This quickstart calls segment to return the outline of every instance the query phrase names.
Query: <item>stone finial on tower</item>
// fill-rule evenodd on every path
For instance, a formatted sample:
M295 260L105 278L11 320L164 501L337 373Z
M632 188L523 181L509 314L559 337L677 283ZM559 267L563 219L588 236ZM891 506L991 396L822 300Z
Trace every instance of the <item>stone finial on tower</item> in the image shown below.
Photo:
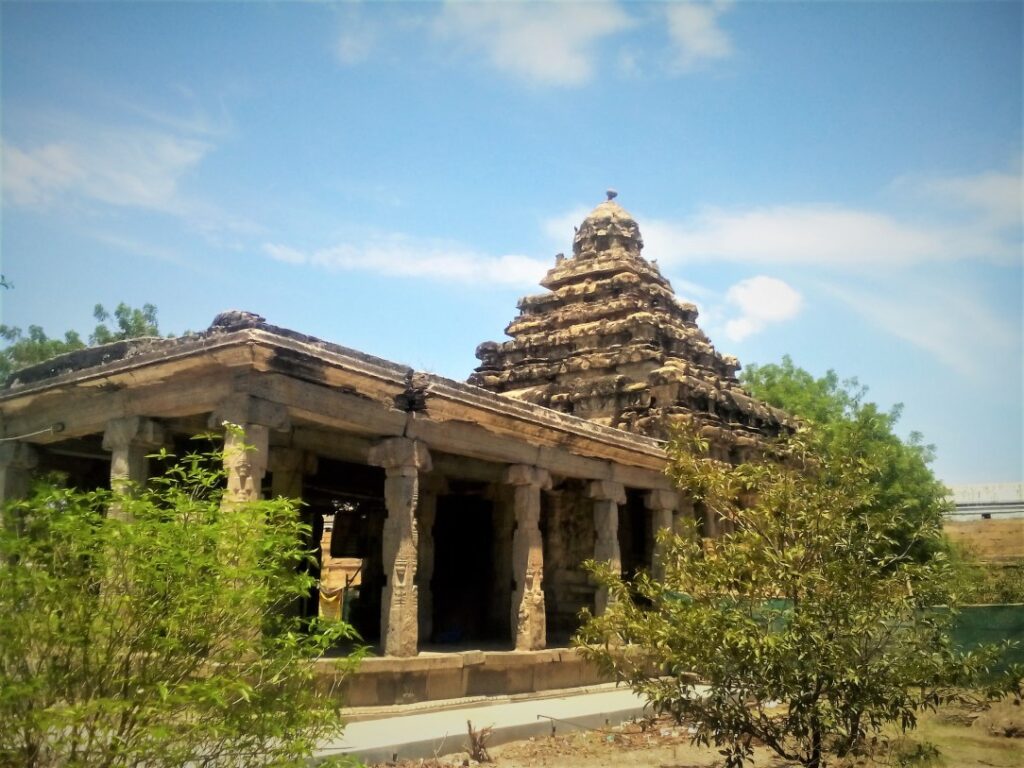
M607 200L609 201L613 200L617 197L618 193L615 189L610 188L606 190Z

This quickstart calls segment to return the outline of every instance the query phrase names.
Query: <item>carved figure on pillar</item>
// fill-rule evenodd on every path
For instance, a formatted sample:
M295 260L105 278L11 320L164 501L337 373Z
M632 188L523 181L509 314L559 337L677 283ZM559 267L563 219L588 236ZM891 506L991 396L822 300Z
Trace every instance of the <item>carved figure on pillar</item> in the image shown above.
M398 656L415 656L418 650L418 597L415 577L418 559L417 523L416 518L419 496L419 474L431 471L430 454L422 442L406 438L390 438L376 445L370 450L369 463L386 469L385 500L387 511L383 532L383 563L386 581L382 595L381 618L381 637L384 654Z
M284 431L290 428L290 421L286 410L282 405L240 393L225 400L209 419L211 429L225 428L224 459L227 476L226 503L260 500L263 479L267 469L270 430Z
M551 489L551 476L546 470L526 465L515 465L508 468L505 479L513 488L513 511L516 525L512 542L512 562L514 585L511 604L513 632L516 650L537 650L546 647L545 599L543 589L543 542L539 527L542 491Z
M588 487L587 496L595 501L593 509L595 533L594 560L608 562L615 572L621 572L621 557L618 536L618 506L626 502L625 490L622 484L609 481L592 481ZM595 612L598 616L605 611L610 598L607 587L599 586L595 594Z

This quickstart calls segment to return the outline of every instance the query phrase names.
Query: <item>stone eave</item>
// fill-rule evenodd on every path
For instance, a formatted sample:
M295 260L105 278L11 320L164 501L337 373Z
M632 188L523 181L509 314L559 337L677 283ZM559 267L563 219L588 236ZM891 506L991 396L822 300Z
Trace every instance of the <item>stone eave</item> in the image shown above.
M219 400L240 392L275 401L306 419L321 420L321 410L368 414L365 424L357 415L343 416L344 423L365 429L364 435L419 437L442 450L500 461L556 465L570 475L625 479L631 471L641 472L644 484L657 488L668 483L658 479L666 461L662 443L466 385L270 325L210 333L156 344L132 356L38 380L0 392L0 414L5 438L39 431L56 422L64 424L64 432L34 436L33 442L46 443L95 431L109 415L149 415L159 418L213 410ZM426 410L400 410L394 403L412 389L418 390L425 399ZM181 390L174 401L164 406L166 390ZM339 428L324 415L322 424ZM300 394L308 404L303 411ZM258 376L245 377L246 370Z

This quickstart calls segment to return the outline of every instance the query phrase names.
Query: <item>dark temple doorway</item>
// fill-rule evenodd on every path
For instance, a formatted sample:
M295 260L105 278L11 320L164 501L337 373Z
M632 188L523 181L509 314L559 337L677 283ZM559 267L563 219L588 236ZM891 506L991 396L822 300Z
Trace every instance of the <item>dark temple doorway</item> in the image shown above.
M431 583L433 602L433 627L432 642L445 645L491 644L508 640L507 619L502 627L501 617L508 613L507 605L499 612L494 604L495 584L495 528L492 502L477 495L447 495L439 497L433 533L434 547L434 568Z

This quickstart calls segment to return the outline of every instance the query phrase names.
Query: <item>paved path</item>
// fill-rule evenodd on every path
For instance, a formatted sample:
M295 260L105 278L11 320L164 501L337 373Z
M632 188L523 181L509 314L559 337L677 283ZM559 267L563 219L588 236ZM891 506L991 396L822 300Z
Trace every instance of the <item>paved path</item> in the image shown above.
M400 759L418 759L463 751L467 740L467 720L472 721L475 729L492 726L494 731L486 744L493 746L542 734L551 734L554 727L560 733L582 727L603 727L606 723L616 725L643 713L643 701L627 689L602 686L589 692L515 700L479 701L456 707L422 712L421 705L405 713L393 711L383 717L349 722L340 741L323 745L317 754L318 759L338 754L356 755L369 763Z

